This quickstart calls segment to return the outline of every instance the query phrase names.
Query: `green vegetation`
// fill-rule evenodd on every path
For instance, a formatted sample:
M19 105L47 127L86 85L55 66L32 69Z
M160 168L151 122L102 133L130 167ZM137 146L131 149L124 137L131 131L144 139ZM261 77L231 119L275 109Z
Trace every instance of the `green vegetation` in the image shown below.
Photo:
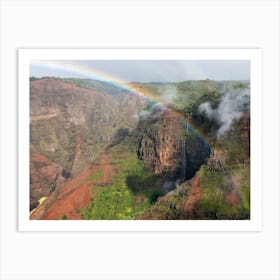
M79 208L78 212L82 214L83 219L106 220L119 220L117 219L128 220L133 219L141 214L156 201L159 196L164 195L159 185L157 184L158 178L150 172L145 171L141 162L134 153L126 151L120 145L115 147L111 150L113 157L113 165L120 169L113 177L111 182L106 185L97 185L92 188L93 195L89 206L84 210ZM102 172L98 171L95 173L90 175L87 180L97 179L102 176Z
M98 170L98 171L88 176L85 181L87 181L98 180L102 178L103 174L102 170Z
M185 209L186 202L191 194L192 181L188 181L176 187L176 189L164 196L159 198L155 204L144 212L143 217L145 219L153 219L168 220L181 219L204 220L214 220L218 219L223 220L235 219L239 220L244 219L249 219L250 215L250 186L249 182L250 174L248 165L238 165L229 170L225 170L220 172L211 171L205 163L195 175L200 178L201 196L192 212L186 212ZM229 197L232 193L236 200L235 205L230 204Z
M248 198L248 193L250 189L248 183L247 178L248 180L249 170L244 166L242 167L243 171L242 177L240 181L238 179L238 183L242 181L242 186L234 182L233 178L234 174L240 173L238 169L230 170L219 172L214 172L210 171L206 165L203 165L198 172L197 175L200 179L200 183L202 188L202 192L201 199L196 209L196 212L199 217L203 219L248 219L249 217L250 208ZM228 203L225 196L231 192L242 200L233 206ZM241 189L243 193L239 193Z
M140 211L145 209L145 205L142 204L140 207L135 207L135 197L131 191L127 187L125 183L119 178L115 178L113 183L110 187L98 186L94 187L94 194L90 204L84 213L82 213L83 219L87 219L102 220L102 219L109 220L125 219L126 220L133 219Z
M230 163L242 163L248 159L248 155L247 155L245 150L244 149L244 143L243 143L239 141L232 141L232 140L228 139L228 141L224 141L223 146L223 147L227 154L227 161ZM231 138L234 140L235 136Z
M64 78L63 80L67 82L69 82L75 84L76 86L92 90L99 92L99 93L112 94L120 93L123 90L109 83L109 82L94 80L90 79L70 78Z
M148 209L144 212L142 218L146 219L150 219L169 220L174 220L181 219L185 202L190 194L191 187L190 180L182 184L177 186L174 190L170 192L166 195L159 198L154 205L153 205Z
M206 102L210 103L214 110L219 104L223 95L231 88L238 89L244 89L249 87L249 81L215 81L206 79L208 80L191 81L187 81L176 83L162 83L140 84L140 88L148 91L150 96L156 99L162 99L162 103L166 103L165 99L169 89L171 92L170 94L174 93L174 97L172 100L172 105L168 105L169 107L184 114L190 121L194 125L202 130L207 134L213 134L219 126L214 120L209 120L204 113L200 113L198 109L200 105ZM150 109L147 104L146 110Z

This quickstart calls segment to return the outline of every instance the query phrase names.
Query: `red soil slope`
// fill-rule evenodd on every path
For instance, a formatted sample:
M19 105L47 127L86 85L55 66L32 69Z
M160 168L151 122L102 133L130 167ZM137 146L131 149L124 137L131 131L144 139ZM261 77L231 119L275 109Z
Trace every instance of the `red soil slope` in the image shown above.
M69 179L59 190L54 192L34 211L30 217L32 219L48 220L65 218L69 219L76 220L82 219L81 215L76 211L80 208L84 208L90 203L91 193L91 189L94 185L99 184L107 184L108 178L108 173L110 170L110 161L109 156L106 155L101 158L97 164L93 164L88 168L76 174L74 178ZM99 179L87 180L88 176L93 173L98 171L102 172L103 176Z
M184 206L184 212L189 214L190 215L199 202L201 198L201 190L199 177L195 177L192 183L191 190L191 192Z

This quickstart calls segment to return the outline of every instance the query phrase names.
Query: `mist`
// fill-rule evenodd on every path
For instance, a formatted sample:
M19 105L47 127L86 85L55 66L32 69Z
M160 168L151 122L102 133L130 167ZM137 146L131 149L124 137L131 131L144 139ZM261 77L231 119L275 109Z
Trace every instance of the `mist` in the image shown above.
M234 121L240 119L244 111L249 107L250 101L250 91L248 88L244 89L237 89L231 88L224 94L222 98L220 103L217 108L213 108L213 105L209 102L202 103L199 107L199 113L205 113L208 118L212 120L216 121L219 126L215 136L218 138L230 129Z
M166 105L173 105L176 100L178 96L177 92L177 88L175 86L169 85L166 87L164 87L163 92L160 94L160 98L163 104L164 103Z
M176 86L169 85L164 87L163 88L160 92L160 96L159 94L160 99L160 103L165 105L165 106L174 104L178 96ZM161 105L158 103L153 103L155 104L150 104L150 106L145 108L140 111L134 116L135 118L143 120L148 118L150 117L161 108Z

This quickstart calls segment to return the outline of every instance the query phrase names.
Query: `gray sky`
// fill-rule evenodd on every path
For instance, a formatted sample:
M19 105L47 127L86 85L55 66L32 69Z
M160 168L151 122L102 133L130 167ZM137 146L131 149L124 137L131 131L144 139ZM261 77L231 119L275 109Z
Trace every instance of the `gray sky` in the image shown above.
M178 82L188 80L199 80L203 79L220 80L250 80L250 60L203 60L199 61L191 60L186 61L182 60L175 61L175 60L115 60L85 60L83 61L44 61L32 62L30 65L30 76L40 77L45 76L87 78L106 80L107 77L117 78L124 81L129 82L135 81L140 82Z

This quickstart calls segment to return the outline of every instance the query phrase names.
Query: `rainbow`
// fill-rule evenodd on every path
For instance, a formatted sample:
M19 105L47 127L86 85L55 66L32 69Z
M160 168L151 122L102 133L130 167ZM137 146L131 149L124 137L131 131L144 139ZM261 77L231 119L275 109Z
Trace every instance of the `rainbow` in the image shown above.
M79 64L72 61L54 61L42 60L38 61L31 61L31 65L50 69L63 71L69 73L69 78L72 74L72 77L76 76L96 80L107 83L118 88L123 90L130 94L137 96L146 100L150 103L155 104L163 109L171 111L181 120L185 123L188 122L188 127L193 134L205 143L211 149L211 145L209 144L208 137L200 129L195 127L188 119L183 113L176 111L158 97L154 96L146 90L140 89L140 87L135 84L123 80L118 77L112 76L107 73L101 72L91 68L85 65Z
M58 70L64 71L70 74L75 75L82 77L96 80L108 83L116 87L124 90L136 95L141 96L146 99L153 99L151 96L146 96L149 94L136 89L135 85L134 85L127 81L125 81L115 76L112 76L107 73L101 72L91 68L85 65L78 64L74 62L68 61L35 61L30 63L35 66L38 66ZM155 99L153 101L157 103L162 103L158 100Z

